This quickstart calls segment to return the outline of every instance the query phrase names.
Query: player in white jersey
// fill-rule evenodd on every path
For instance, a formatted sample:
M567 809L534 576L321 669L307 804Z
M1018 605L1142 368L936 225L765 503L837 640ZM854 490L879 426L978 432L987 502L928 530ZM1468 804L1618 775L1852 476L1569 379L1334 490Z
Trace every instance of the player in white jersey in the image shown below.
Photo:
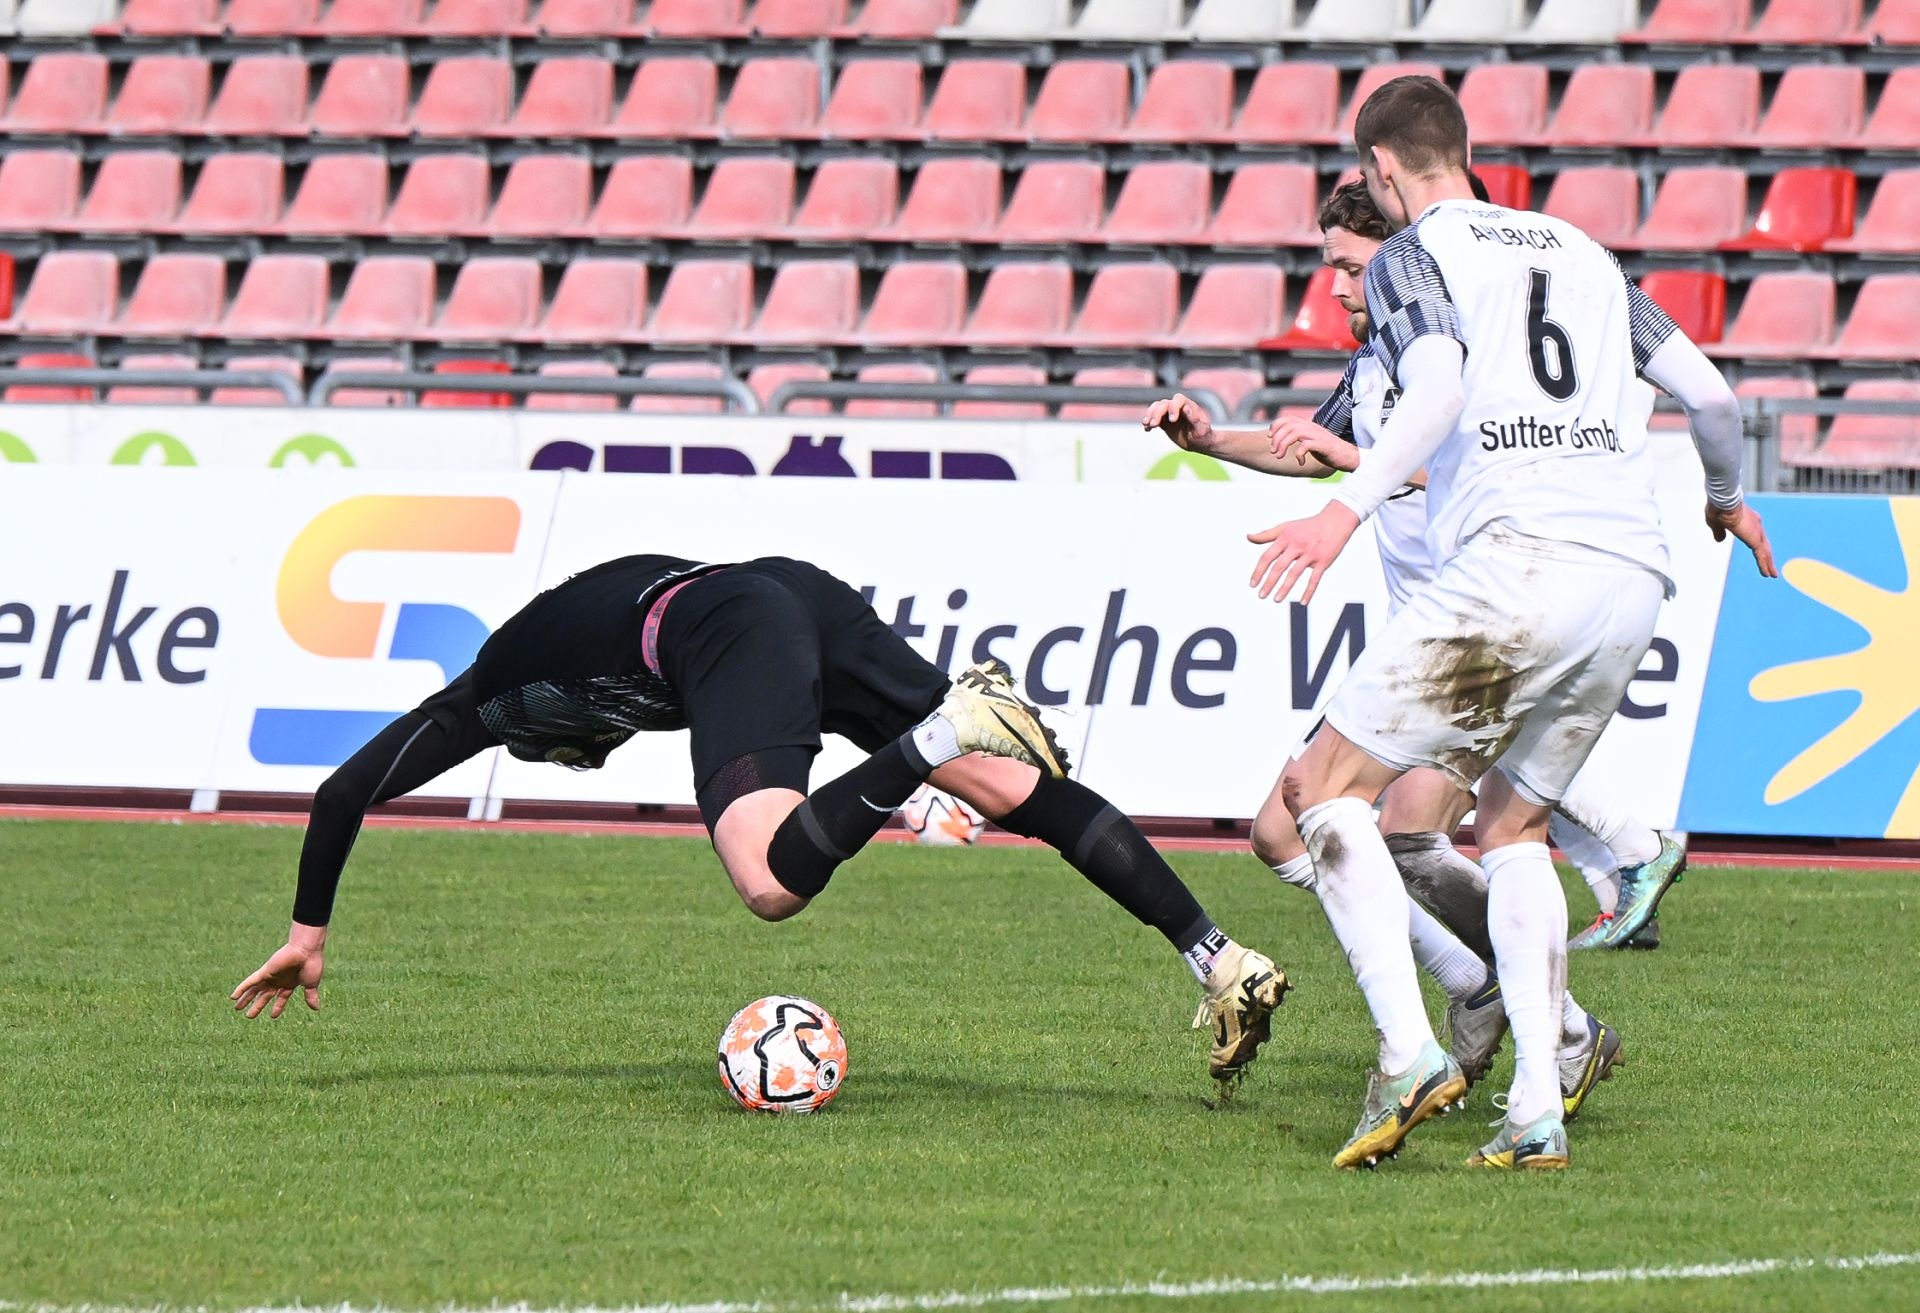
M1709 527L1747 543L1764 575L1775 573L1763 526L1740 494L1740 407L1718 372L1598 246L1569 223L1474 201L1468 179L1468 127L1453 94L1431 77L1389 81L1364 104L1354 134L1367 186L1396 232L1366 270L1374 349L1401 391L1393 425L1320 514L1276 528L1252 578L1261 596L1284 600L1302 582L1306 601L1357 528L1418 470L1428 470L1429 544L1440 569L1365 651L1327 709L1327 727L1286 770L1281 793L1312 854L1320 896L1380 1030L1381 1054L1357 1127L1335 1164L1356 1166L1396 1150L1409 1131L1465 1090L1459 1067L1433 1041L1406 943L1405 898L1370 805L1403 772L1429 765L1480 791L1476 828L1490 887L1490 936L1518 1059L1504 1127L1469 1163L1494 1168L1564 1168L1569 1160L1555 1061L1566 966L1566 908L1547 848L1549 817L1635 674L1672 581L1634 394L1636 372L1675 395L1687 411L1707 476Z

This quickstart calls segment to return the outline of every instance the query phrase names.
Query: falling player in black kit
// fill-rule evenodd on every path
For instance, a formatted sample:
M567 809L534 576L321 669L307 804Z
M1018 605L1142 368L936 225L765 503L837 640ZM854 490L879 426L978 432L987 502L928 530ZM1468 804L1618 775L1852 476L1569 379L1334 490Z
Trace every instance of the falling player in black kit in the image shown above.
M855 590L811 563L778 557L718 566L655 554L608 561L542 593L490 636L467 672L375 736L317 790L303 847L289 941L232 992L237 1010L279 1017L297 988L316 1010L327 927L339 878L368 807L408 793L482 751L502 744L517 758L590 770L639 731L688 728L699 808L722 864L747 907L770 922L798 914L923 781L956 795L1005 828L1050 844L1097 887L1180 950L1206 991L1195 1025L1212 1029L1211 1075L1229 1080L1253 1060L1289 983L1270 959L1225 937L1134 824L1099 795L1066 777L1066 757L998 661L971 668L952 681L885 625ZM810 765L826 732L841 734L872 755L845 774L808 793Z

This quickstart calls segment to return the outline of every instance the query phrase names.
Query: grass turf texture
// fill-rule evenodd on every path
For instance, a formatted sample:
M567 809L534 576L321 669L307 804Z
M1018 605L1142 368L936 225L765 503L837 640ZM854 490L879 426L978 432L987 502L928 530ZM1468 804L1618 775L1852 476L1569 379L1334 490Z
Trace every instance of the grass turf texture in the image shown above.
M876 848L849 866L807 915L767 927L740 908L706 845L690 841L368 831L343 884L320 1013L247 1023L224 996L281 941L300 834L288 829L1 823L6 918L0 946L0 1300L119 1304L606 1305L1161 1281L1674 1264L1920 1250L1911 1002L1920 990L1911 876L1696 871L1673 896L1661 952L1577 957L1575 993L1623 1031L1629 1067L1597 1093L1573 1133L1574 1171L1535 1179L1467 1172L1459 1164L1488 1133L1488 1086L1377 1174L1343 1175L1327 1165L1356 1115L1371 1050L1365 1011L1316 906L1244 857L1180 855L1176 864L1224 928L1280 957L1298 984L1268 1049L1229 1108L1210 1112L1193 985L1178 958L1045 850ZM1920 1302L1920 1269L1614 1287L1201 1298L1153 1307L1641 1308L1900 1307ZM732 1107L713 1072L713 1042L736 1007L771 991L809 995L837 1014L850 1040L850 1080L833 1108L811 1119L752 1116Z

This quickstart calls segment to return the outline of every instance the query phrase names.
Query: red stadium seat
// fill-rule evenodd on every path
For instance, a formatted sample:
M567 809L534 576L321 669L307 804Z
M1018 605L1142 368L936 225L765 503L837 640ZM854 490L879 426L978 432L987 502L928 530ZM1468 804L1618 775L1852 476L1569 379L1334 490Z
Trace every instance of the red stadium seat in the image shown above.
M1749 139L1757 128L1760 86L1760 71L1750 66L1694 64L1679 71L1654 135L1642 144L1666 147L1723 148L1732 143Z
M1566 87L1557 110L1543 136L1542 144L1559 147L1595 147L1637 143L1651 136L1654 114L1655 88L1654 69L1644 64L1585 64L1575 70Z
M1111 214L1099 235L1107 243L1170 244L1199 242L1210 219L1212 176L1208 164L1179 160L1138 163L1127 174Z
M787 260L776 271L759 314L748 337L753 342L763 344L817 344L852 340L860 318L860 273L852 259Z
M891 225L898 207L898 169L892 161L884 158L853 157L829 159L821 163L787 235L794 239L843 241L868 239Z
M822 121L822 133L829 138L860 141L916 138L919 134L922 99L922 69L918 62L908 59L854 59L847 62L835 84Z
M532 31L527 21L529 0L438 0L423 27L426 35L444 37L471 37L508 36Z
M330 36L383 36L412 34L420 29L425 0L335 0L319 25L320 33Z
M524 400L525 409L578 412L614 411L619 409L619 397L612 393L556 393L529 393ZM536 371L537 376L551 378L616 378L619 373L618 367L608 360L560 360L543 362Z
M1078 143L1122 138L1131 103L1131 70L1127 64L1111 60L1072 59L1054 63L1045 76L1026 124L1031 140Z
M109 404L194 405L200 399L197 389L189 386L149 384L142 385L117 385L107 390L104 400ZM199 364L192 356L176 353L142 353L122 356L117 367L133 377L144 371L195 370Z
M1826 442L1800 464L1848 469L1875 468L1920 469L1920 419L1912 415L1877 416L1865 415L1843 415L1835 417ZM1865 402L1920 402L1920 382L1901 379L1857 380L1846 388L1844 400Z
M728 408L725 400L719 397L654 395L634 395L628 406L630 411L652 413L698 414L722 414ZM727 377L727 371L721 366L709 361L667 361L650 364L641 371L641 377L652 379L691 379L718 380Z
M88 231L145 232L170 225L180 210L182 195L182 163L180 157L168 151L143 150L112 153L102 161L74 226Z
M1332 295L1334 270L1323 267L1315 270L1308 283L1289 329L1279 337L1260 340L1257 345L1263 349L1352 352L1358 345L1348 329L1348 312Z
M1743 377L1734 387L1735 395L1742 399L1774 399L1812 400L1819 396L1818 386L1810 379L1790 376ZM1819 421L1814 415L1781 416L1779 427L1779 456L1782 463L1792 466L1806 464L1805 456L1813 450L1818 439Z
M219 0L128 0L115 27L119 34L147 36L218 36L223 29L219 13Z
M1857 182L1852 172L1843 169L1798 168L1783 170L1772 179L1753 228L1741 237L1724 243L1722 249L1740 251L1818 251L1830 241L1852 235L1857 207Z
M959 59L946 65L923 120L927 137L938 140L1012 140L1022 137L1026 106L1026 68L1013 60Z
M231 34L237 37L294 36L317 29L322 0L229 0L225 14L225 23Z
M23 402L64 404L89 403L96 399L92 387L36 384L13 384L6 387L0 398L9 403ZM24 369L62 369L95 368L97 362L90 356L69 352L35 352L23 354L17 362L17 367Z
M1246 350L1282 332L1285 325L1286 278L1281 266L1264 263L1237 263L1212 265L1199 276L1171 344L1194 349Z
M687 137L710 137L716 132L718 72L713 61L702 58L661 58L644 61L635 74L619 113L607 132L617 137L676 139Z
M850 0L758 0L749 18L749 24L754 34L766 38L803 38L824 36L845 26Z
M1755 25L1743 34L1742 39L1755 43L1782 44L1837 45L1857 35L1862 25L1863 0L1770 0Z
M1341 119L1337 136L1339 142L1346 143L1352 141L1354 124L1361 108L1372 93L1386 83L1402 76L1423 75L1445 81L1445 72L1439 64L1425 62L1369 64L1363 68L1345 113Z
M105 125L110 132L131 134L175 132L197 128L206 115L211 87L210 61L196 56L156 55L136 58L130 67Z
M1871 19L1866 24L1860 38L1870 44L1895 45L1920 45L1920 0L1880 0Z
M286 234L315 236L369 234L381 231L388 200L388 165L385 157L377 154L330 154L314 157L279 227Z
M1755 133L1743 144L1762 148L1827 149L1834 143L1852 141L1860 135L1865 121L1865 71L1857 67L1802 65L1785 71Z
M518 158L510 167L486 228L496 237L537 237L573 235L585 231L592 201L592 163L585 155L535 155Z
M1461 84L1458 98L1472 128L1472 138L1476 145L1529 145L1541 139L1545 132L1548 115L1548 70L1544 65L1517 63L1482 63L1469 70Z
M299 361L283 356L244 356L228 358L222 368L228 372L278 373L293 379L297 385L303 381L303 372ZM229 387L214 388L208 399L212 405L278 406L287 404L285 398L276 388Z
M1670 315L1682 331L1696 343L1706 345L1719 341L1724 332L1726 313L1726 280L1719 275L1691 270L1664 270L1647 273L1640 281L1640 286L1647 296Z
M1229 411L1235 409L1250 393L1267 385L1264 374L1258 369L1235 367L1205 367L1187 371L1179 380L1178 391L1187 392L1197 389L1210 391L1219 396Z
M1525 166L1509 164L1478 164L1474 170L1488 190L1490 199L1494 204L1522 210L1531 208L1532 180Z
M1289 61L1265 65L1256 76L1238 116L1224 139L1249 144L1333 144L1339 141L1339 68L1330 64Z
M1654 199L1648 218L1630 245L1649 250L1699 251L1713 248L1745 232L1747 212L1747 177L1743 169L1715 166L1675 168L1667 173Z
M1641 221L1639 173L1631 167L1593 166L1565 169L1556 176L1543 205L1542 212L1574 224L1605 247L1630 246Z
M1005 263L990 270L977 305L961 337L964 342L975 345L1027 345L1056 340L1067 330L1074 300L1072 267L1063 262Z
M405 407L411 404L410 394L399 389L343 388L330 392L327 404L334 407L385 408ZM389 357L336 358L322 371L321 378L344 374L387 374L403 372L408 368L402 361Z
M279 155L265 152L230 151L211 155L204 164L191 196L174 227L187 234L235 234L264 232L279 222L284 202L284 163Z
M329 267L326 260L318 255L272 254L255 257L247 269L218 333L223 337L262 340L309 335L317 331L325 318L329 297Z
M339 302L321 333L329 337L389 339L413 337L422 332L432 316L435 293L435 271L431 259L409 256L378 256L365 259L353 270Z
M420 393L418 404L424 408L509 408L515 403L511 393L492 393L461 390L427 390ZM432 373L439 375L508 375L513 372L511 365L504 361L479 359L449 359L433 364Z
M1127 262L1102 265L1094 274L1084 302L1062 342L1078 347L1108 346L1138 348L1170 338L1179 309L1179 273L1170 265L1157 262Z
M1008 243L1052 243L1091 240L1101 227L1105 206L1105 169L1100 163L1088 160L1049 160L1029 164L1019 178L996 232L997 240Z
M1752 0L1659 0L1658 6L1639 30L1623 34L1623 40L1678 45L1704 45L1723 44L1737 39L1750 26Z
M1831 275L1805 272L1760 274L1748 284L1745 299L1722 341L1713 348L1712 354L1738 358L1798 358L1813 354L1830 345L1834 337L1836 289Z
M973 400L952 402L948 411L951 418L982 420L1018 420L1045 419L1049 415L1046 403ZM1045 385L1049 380L1045 370L1035 366L1012 364L990 364L977 366L966 371L961 381L969 385L997 385L1034 386Z
M1317 176L1313 165L1263 161L1241 164L1231 176L1219 208L1205 234L1205 241L1210 245L1235 247L1316 246L1322 242L1316 219L1319 202Z
M1141 142L1186 143L1224 139L1229 133L1234 108L1234 79L1232 67L1224 63L1200 60L1174 60L1159 65L1150 75L1140 104L1125 128L1126 139Z
M611 61L595 57L548 57L535 64L524 93L503 132L508 135L544 139L598 134L608 127L612 116L614 77Z
M1892 170L1881 178L1864 219L1853 236L1829 241L1826 250L1835 251L1911 255L1920 254L1920 168ZM0 198L6 194L4 171L0 169Z
M647 12L647 28L653 35L680 37L743 37L749 30L745 20L746 0L654 0Z
M1156 387L1158 380L1151 370L1138 367L1118 366L1089 367L1076 371L1072 377L1072 384L1085 388L1108 387ZM1061 405L1057 417L1063 421L1087 422L1092 421L1138 422L1145 405L1138 402L1068 402Z
M703 238L722 238L783 235L793 213L795 190L795 165L789 157L725 157L715 164L688 231Z
M623 258L583 258L567 265L535 336L541 340L553 342L618 342L636 339L646 318L648 301L648 269L643 261Z
M831 379L830 371L822 365L811 362L778 362L758 365L749 370L745 382L766 411L773 413L773 396L781 386L790 382L825 382ZM832 412L832 406L826 399L793 399L777 414L823 416Z
M1920 150L1920 67L1895 68L1889 75L1867 124L1858 138L1847 144L1860 148L1878 150ZM1916 44L1920 44L1920 36L1916 36Z
M0 231L21 232L68 228L74 225L80 205L81 159L77 152L63 149L13 149L0 156Z
M855 399L846 401L844 412L847 416L869 418L933 418L939 414L939 402L883 398ZM857 381L889 383L930 383L939 381L939 373L933 365L917 362L893 362L863 366L855 375Z
M386 218L385 230L392 235L434 237L482 231L490 197L490 168L486 155L461 153L417 157L409 167Z
M472 258L460 267L447 299L431 331L443 340L506 340L530 335L542 310L542 275L539 261L531 258L489 256Z
M968 304L967 271L959 261L908 261L891 264L882 276L859 334L865 343L885 345L923 345L957 340L962 330Z
M662 342L718 342L738 337L752 319L754 307L753 265L743 260L692 259L677 261L669 275L649 326L650 337Z
M1920 274L1890 273L1871 276L1862 284L1845 328L1830 349L1817 354L1834 358L1854 360L1913 360L1920 337Z
M933 37L941 28L957 24L960 0L868 0L844 31L844 35L869 39L916 39Z
M544 36L618 36L643 34L645 28L634 21L635 0L545 0L537 16L537 32Z
M985 241L997 224L1001 208L1002 174L997 160L981 158L930 158L921 166L899 216L887 236L897 240L920 242Z
M684 230L692 214L693 167L690 159L677 156L630 156L615 160L587 226L589 235L602 238L653 237Z
M226 77L199 130L211 135L240 136L270 136L303 134L307 129L308 64L298 56L258 55L235 58L227 67Z
M170 336L210 332L221 317L225 306L226 280L225 262L219 256L170 252L154 256L145 267L117 325L117 331L125 335Z
M721 114L721 129L725 136L737 138L773 139L811 135L820 118L820 68L811 58L769 58L748 60L739 71Z
M0 127L5 132L83 132L97 130L105 111L108 85L108 61L98 54L58 52L39 55L31 60L14 101Z
M314 133L346 137L405 134L409 91L408 69L404 57L381 55L346 55L333 62L311 109L310 124Z
M486 134L505 125L513 100L513 71L506 60L488 57L443 58L432 66L411 120L415 133L429 137L469 137Z

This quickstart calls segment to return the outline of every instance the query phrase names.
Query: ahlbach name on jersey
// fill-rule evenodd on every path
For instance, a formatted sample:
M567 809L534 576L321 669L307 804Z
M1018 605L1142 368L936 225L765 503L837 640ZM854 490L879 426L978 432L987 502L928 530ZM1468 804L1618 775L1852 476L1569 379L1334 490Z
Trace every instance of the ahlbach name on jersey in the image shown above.
M1541 250L1562 248L1562 243L1557 234L1547 229L1535 228L1495 227L1471 222L1468 227L1472 236L1479 242L1488 242L1504 246L1525 247Z
M1478 428L1482 436L1481 449L1487 452L1565 448L1575 451L1598 449L1616 453L1622 450L1617 430L1604 418L1595 424L1577 425L1545 422L1533 416L1523 416L1509 422L1485 421Z

